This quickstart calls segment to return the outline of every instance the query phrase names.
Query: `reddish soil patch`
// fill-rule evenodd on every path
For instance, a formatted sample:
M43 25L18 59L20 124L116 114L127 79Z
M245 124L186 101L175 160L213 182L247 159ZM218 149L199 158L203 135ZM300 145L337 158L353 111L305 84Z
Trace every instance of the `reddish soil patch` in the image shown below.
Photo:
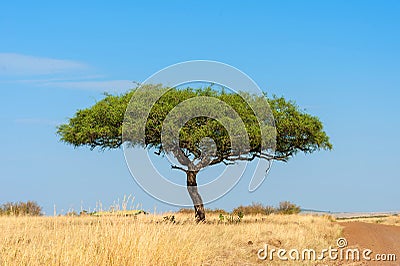
M340 223L344 228L343 235L346 239L348 244L348 248L360 248L361 250L366 249L372 250L374 252L368 256L375 261L366 261L361 258L361 261L353 264L348 263L344 263L341 265L380 265L384 266L395 265L400 266L400 226L394 226L360 222L344 222ZM378 261L374 260L376 254L396 254L396 261Z

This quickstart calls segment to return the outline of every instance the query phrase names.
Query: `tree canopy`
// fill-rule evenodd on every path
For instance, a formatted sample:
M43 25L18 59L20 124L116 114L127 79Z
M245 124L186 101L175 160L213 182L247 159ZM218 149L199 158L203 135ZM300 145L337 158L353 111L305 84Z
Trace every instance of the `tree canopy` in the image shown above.
M246 159L256 158L260 156L261 141L259 124L256 115L243 98L251 98L250 95L235 94L212 90L211 88L199 89L193 89L189 88L181 90L170 88L159 87L160 90L165 90L164 94L154 105L146 119L145 138L144 143L135 134L138 130L132 125L125 134L132 145L139 145L146 148L154 148L159 153L165 152L167 148L162 145L161 137L164 120L174 107L188 99L196 97L205 96L213 97L226 103L238 114L246 129L250 145ZM70 118L68 123L60 125L57 132L63 141L76 147L81 146L87 146L91 148L110 149L119 148L123 142L122 138L124 118L129 102L136 91L135 89L121 95L114 95L106 94L104 98L96 103L91 107L77 111L74 117ZM274 96L266 99L272 111L276 133L275 154L269 154L267 159L286 161L299 152L310 153L322 149L331 149L332 145L323 129L323 125L318 118L307 113L298 106L295 102L286 100L282 97ZM234 156L239 156L231 151L231 140L227 131L220 122L208 117L201 116L191 119L179 130L179 147L197 158L201 157L201 140L208 137L214 140L217 150L213 163L234 160ZM143 92L135 97L147 97ZM255 101L260 100L256 98L251 100ZM133 117L139 118L139 114Z

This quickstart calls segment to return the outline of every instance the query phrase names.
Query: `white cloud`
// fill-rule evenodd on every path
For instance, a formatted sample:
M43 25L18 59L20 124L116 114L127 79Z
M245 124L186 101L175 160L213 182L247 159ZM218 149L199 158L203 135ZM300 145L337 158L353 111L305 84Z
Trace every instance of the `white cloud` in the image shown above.
M97 73L93 73L93 68L84 63L76 61L39 57L14 53L0 53L0 83L15 84L22 84L37 87L45 87L43 86L58 88L73 89L94 90L104 92L124 92L135 87L131 80L106 80L104 76Z
M87 65L80 62L69 60L55 59L43 57L37 57L33 56L14 53L0 53L0 75L49 75L54 74L76 72L90 68Z

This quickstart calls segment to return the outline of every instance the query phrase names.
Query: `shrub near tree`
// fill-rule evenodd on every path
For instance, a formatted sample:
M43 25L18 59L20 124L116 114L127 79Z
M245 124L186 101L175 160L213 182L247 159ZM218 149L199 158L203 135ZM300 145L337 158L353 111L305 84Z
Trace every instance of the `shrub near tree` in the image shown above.
M301 212L301 207L289 201L280 202L278 208L270 205L264 205L258 202L254 202L250 205L245 206L241 205L233 209L231 213L223 209L206 209L207 213L210 213L224 215L232 214L232 215L236 214L251 215L260 215L281 214L288 215L293 214L297 214ZM183 214L192 214L194 209L183 208L177 212Z
M261 203L257 203L253 202L251 205L245 206L239 206L233 209L232 213L242 213L245 215L254 215L259 214L266 215L271 214L275 209L271 206L265 206Z
M269 215L274 213L277 214L296 214L300 212L301 208L295 204L288 201L282 201L284 202L280 202L278 207L275 207L267 205L264 206L262 203L254 203L254 201L251 205L245 206L240 206L234 209L233 208L233 213L242 213L245 215L254 215L258 214L265 215Z
M300 206L298 206L288 201L284 201L279 203L279 207L277 208L276 213L281 214L295 214L300 213L301 209Z

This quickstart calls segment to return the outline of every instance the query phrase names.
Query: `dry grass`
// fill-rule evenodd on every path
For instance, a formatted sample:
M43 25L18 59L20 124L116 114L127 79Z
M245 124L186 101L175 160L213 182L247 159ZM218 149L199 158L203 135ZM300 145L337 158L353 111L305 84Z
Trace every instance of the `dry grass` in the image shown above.
M257 251L267 243L271 246L288 249L295 248L299 249L312 248L319 250L335 245L335 241L341 232L341 227L329 217L301 215L277 215L245 217L241 223L236 224L218 223L218 216L208 217L208 224L196 224L192 221L192 217L184 214L174 214L176 223L163 222L163 216L157 215L141 215L134 217L9 217L0 217L0 265L252 265L256 264L281 265L281 261L276 260L272 262L260 261L257 257ZM292 265L299 265L295 261ZM315 265L314 261L309 265Z

